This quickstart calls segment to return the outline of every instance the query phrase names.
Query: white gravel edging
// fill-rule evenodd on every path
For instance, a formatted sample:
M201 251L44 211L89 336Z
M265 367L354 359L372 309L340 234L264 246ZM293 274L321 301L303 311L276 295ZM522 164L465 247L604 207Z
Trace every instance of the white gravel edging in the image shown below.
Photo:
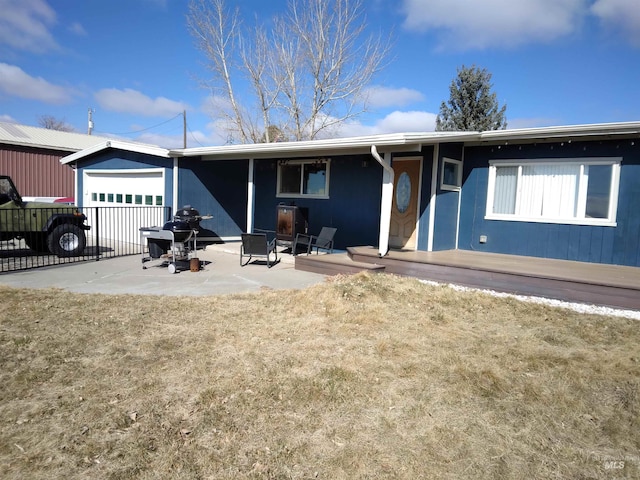
M465 292L466 291L476 291L503 298L513 298L517 300L547 305L555 307L569 309L581 313L595 314L607 316L614 316L637 320L640 320L640 311L619 309L603 306L580 303L568 302L555 299L531 296L520 295L468 287L452 284L446 284L425 280L419 280L423 283L431 285L444 285L457 291Z

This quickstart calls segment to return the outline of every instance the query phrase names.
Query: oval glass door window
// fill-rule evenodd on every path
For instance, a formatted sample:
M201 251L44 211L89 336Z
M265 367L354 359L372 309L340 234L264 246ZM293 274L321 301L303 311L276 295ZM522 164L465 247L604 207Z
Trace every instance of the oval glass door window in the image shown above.
M404 213L408 208L411 196L411 181L409 176L406 172L402 172L398 179L396 190L396 203L397 209L400 213Z

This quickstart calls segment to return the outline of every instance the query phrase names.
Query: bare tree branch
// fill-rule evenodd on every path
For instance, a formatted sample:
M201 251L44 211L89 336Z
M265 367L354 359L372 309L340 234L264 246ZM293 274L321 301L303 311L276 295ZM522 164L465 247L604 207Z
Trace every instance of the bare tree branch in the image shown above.
M73 132L76 130L71 125L67 124L65 119L57 119L56 117L49 115L41 115L38 119L38 125L43 128L47 129L60 131L67 132Z
M231 107L231 113L224 111L224 116L229 120L241 137L242 143L248 143L248 136L245 130L245 124L240 106L236 100L231 71L234 65L233 60L234 50L238 39L240 26L238 9L232 12L227 9L224 0L192 0L189 5L189 12L187 16L187 25L196 41L197 47L202 50L209 62L208 67L213 76L214 91L219 89ZM220 85L216 90L215 85Z
M314 139L366 111L366 102L363 93L377 73L384 67L389 51L389 41L383 36L368 36L362 0L290 0L287 15L275 18L269 31L257 25L249 34L242 32L238 9L232 15L227 11L224 0L191 0L188 19L188 24L198 47L207 57L212 74L229 105L225 117L240 135L242 142L272 141L271 131L283 132L295 140ZM239 88L236 78L231 76L235 69L241 70L249 83L251 92L241 98L254 97L253 101L238 102L235 88Z

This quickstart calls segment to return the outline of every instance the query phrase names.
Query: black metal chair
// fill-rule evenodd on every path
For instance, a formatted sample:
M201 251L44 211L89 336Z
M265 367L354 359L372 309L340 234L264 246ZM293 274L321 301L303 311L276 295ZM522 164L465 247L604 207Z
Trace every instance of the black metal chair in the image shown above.
M297 234L294 243L292 250L293 255L297 254L298 245L306 246L307 254L310 254L314 247L316 250L316 254L318 254L320 249L327 250L329 254L333 252L334 242L334 238L337 228L327 227L323 227L318 236L303 234Z
M240 253L240 267L247 265L251 261L253 257L261 257L266 259L266 263L268 268L277 263L278 263L278 259L276 247L276 240L275 238L269 241L266 233L241 233L242 243ZM275 256L275 260L271 263L270 256L273 252ZM249 257L247 261L243 263L243 257L248 257Z

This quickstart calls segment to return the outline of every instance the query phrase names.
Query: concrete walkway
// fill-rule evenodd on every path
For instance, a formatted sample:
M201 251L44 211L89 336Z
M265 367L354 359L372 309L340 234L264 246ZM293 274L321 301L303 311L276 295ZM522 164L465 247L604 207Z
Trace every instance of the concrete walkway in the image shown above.
M326 277L320 274L294 270L294 257L285 253L279 254L280 262L271 268L267 268L266 264L250 264L241 268L239 264L239 243L228 243L221 245L213 245L198 251L198 257L204 266L199 272L183 271L171 274L161 265L161 261L146 262L147 269L143 269L140 255L129 256L14 272L0 275L0 285L22 288L60 288L72 292L85 293L163 295L188 296L197 296L249 292L265 289L301 289L324 281Z

